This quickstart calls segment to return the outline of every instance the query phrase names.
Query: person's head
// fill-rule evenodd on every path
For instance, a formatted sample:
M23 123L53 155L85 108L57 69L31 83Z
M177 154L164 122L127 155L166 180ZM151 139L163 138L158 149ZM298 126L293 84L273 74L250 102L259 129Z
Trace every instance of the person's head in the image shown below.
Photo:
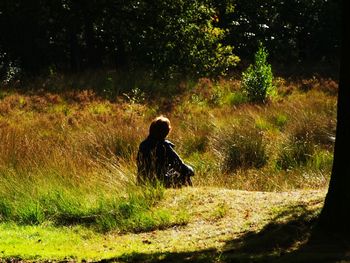
M152 122L149 129L149 136L155 139L160 140L165 139L166 137L169 133L171 129L170 120L167 118L163 116L158 116L160 117L155 118Z

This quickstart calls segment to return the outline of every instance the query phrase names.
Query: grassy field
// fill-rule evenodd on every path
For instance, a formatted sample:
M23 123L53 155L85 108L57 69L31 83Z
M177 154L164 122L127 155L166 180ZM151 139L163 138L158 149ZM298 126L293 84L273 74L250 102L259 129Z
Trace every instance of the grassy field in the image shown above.
M183 255L204 262L226 262L232 255L228 257L229 251L241 249L248 244L237 241L264 229L269 224L282 225L290 220L305 217L300 224L275 233L270 236L264 236L265 240L258 244L251 243L251 249L258 249L253 254L243 250L240 255L233 255L239 259L247 260L257 258L263 253L267 256L276 255L286 250L293 251L299 248L307 239L310 221L314 218L322 204L325 191L321 190L285 192L281 193L265 192L253 192L214 188L187 188L179 190L169 190L162 201L156 207L162 209L170 209L175 212L186 209L187 213L187 225L177 226L140 233L121 233L117 231L110 231L106 233L100 233L79 225L58 227L48 224L44 224L36 226L27 226L10 223L4 223L0 225L1 236L0 241L0 257L7 259L13 258L29 260L42 260L95 261L106 260L119 262L154 261L169 259L175 262L184 260ZM267 250L259 251L259 247L263 242ZM202 260L197 256L202 252Z
M119 83L108 77L103 84L106 88L100 93L75 79L75 84L81 87L75 91L65 91L61 83L72 83L64 79L33 82L24 93L9 87L0 91L0 258L32 260L76 260L155 261L167 257L191 257L202 250L207 261L210 254L203 252L215 250L212 261L225 261L230 256L220 252L232 249L229 244L236 244L244 234L262 231L264 226L278 218L285 221L297 218L306 211L310 218L314 218L322 202L330 176L336 120L336 105L337 83L332 79L315 78L292 80L276 78L274 83L279 93L266 104L250 104L241 89L239 80L223 79L215 81L204 78L195 83L184 82L165 90L134 87L126 90L114 88ZM150 120L162 113L171 119L173 129L169 137L182 157L195 168L194 188L166 190L161 187L135 187L135 160L138 144L147 136ZM292 242L280 251L292 251L299 247ZM266 255L276 255L275 248L266 251ZM249 257L242 252L242 259L249 261ZM299 234L298 243L307 238ZM284 211L290 211L290 217Z

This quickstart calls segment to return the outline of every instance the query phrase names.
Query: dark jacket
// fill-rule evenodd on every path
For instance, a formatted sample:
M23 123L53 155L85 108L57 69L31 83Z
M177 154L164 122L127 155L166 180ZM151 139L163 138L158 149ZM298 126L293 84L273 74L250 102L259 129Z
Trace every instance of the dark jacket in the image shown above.
M138 170L137 179L139 183L143 183L146 181L154 182L158 180L168 186L172 183L169 181L171 176L175 174L177 175L179 180L184 182L182 183L191 185L190 176L194 176L194 172L192 167L184 163L174 149L174 144L167 140L159 140L149 137L140 144L137 159L137 164ZM181 184L181 182L176 182Z

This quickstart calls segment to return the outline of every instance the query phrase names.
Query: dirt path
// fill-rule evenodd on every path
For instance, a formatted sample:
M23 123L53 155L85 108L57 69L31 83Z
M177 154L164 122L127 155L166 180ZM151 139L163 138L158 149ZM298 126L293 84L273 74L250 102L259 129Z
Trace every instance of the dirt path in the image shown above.
M135 239L140 239L142 243L147 245L149 253L155 252L159 253L179 251L184 252L208 249L227 249L228 242L239 237L247 232L258 231L262 229L267 223L271 223L271 220L280 221L285 220L306 210L315 211L322 206L325 194L325 190L304 190L300 191L276 193L270 192L253 192L211 188L187 188L180 190L169 190L164 201L159 205L178 211L180 207L185 208L189 215L191 222L184 226L179 226L164 230L158 230L147 233L133 234L128 234L127 236L133 235Z

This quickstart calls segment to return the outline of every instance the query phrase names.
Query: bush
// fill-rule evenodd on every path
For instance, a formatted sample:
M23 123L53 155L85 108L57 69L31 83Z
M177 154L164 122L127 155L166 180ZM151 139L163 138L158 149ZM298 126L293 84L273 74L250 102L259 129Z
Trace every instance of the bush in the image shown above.
M234 130L223 139L222 144L221 142L224 156L223 161L223 170L226 172L231 172L237 169L242 168L260 168L267 163L268 158L266 150L266 146L263 140L262 134L256 130L252 129L253 130L241 129L239 128Z
M275 92L275 88L272 83L273 79L272 68L271 70L271 65L267 63L267 58L268 54L265 48L261 45L255 55L255 61L254 65L250 65L242 74L242 81L241 86L243 90L246 94L248 98L251 102L265 103L269 97Z
M209 141L208 136L204 135L200 135L202 136L191 137L187 139L185 139L184 147L184 151L185 155L189 156L190 155L193 153L203 153L206 151Z
M311 158L314 152L314 146L311 142L307 141L295 140L297 139L293 138L287 143L282 146L282 149L279 154L277 159L276 164L277 169L287 170L290 169L295 168L299 166L304 166Z
M306 112L300 113L295 115L285 127L288 136L287 140L283 143L281 148L278 153L276 165L278 169L286 170L299 167L300 166L311 166L310 162L317 169L317 167L327 167L331 161L331 156L327 153L333 151L333 143L330 138L333 133L334 128L332 123L328 123L327 119L319 113Z
M308 167L315 170L318 170L330 172L332 168L333 160L333 152L327 151L329 150L320 149L316 149L309 163L308 162Z

